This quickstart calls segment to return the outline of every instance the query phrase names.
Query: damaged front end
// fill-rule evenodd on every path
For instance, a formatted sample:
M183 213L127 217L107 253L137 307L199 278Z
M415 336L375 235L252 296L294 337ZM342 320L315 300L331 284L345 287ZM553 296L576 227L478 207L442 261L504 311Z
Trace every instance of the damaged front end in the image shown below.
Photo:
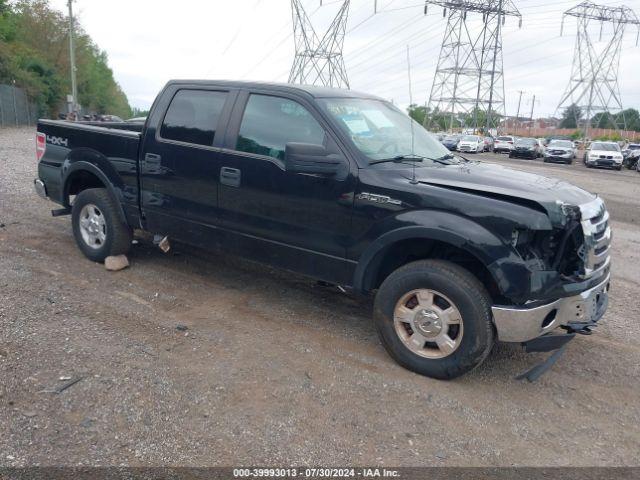
M609 215L602 200L597 198L591 202L576 207L558 202L549 214L553 227L551 231L529 231L515 232L512 237L512 245L518 252L532 273L532 299L519 306L493 306L493 314L499 340L510 342L521 342L527 351L544 351L558 350L543 363L520 376L533 381L552 365L576 333L589 335L608 307L611 229L609 225ZM559 327L567 332L559 334L554 333Z

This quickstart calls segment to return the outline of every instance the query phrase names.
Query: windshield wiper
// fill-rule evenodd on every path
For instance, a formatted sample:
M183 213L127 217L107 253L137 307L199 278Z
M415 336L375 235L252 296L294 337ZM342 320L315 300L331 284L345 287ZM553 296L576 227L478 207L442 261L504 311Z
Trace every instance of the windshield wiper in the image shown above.
M405 160L414 161L420 161L427 160L446 165L450 165L452 163L447 161L456 158L451 154L446 154L440 157L427 157L414 154L403 154L395 156L395 157L372 161L370 164L374 164L388 162L393 162L400 163Z
M404 155L399 155L389 158L377 160L369 162L371 164L376 164L380 163L391 162L400 163L405 160L416 161L421 161L427 158L413 154L402 154Z

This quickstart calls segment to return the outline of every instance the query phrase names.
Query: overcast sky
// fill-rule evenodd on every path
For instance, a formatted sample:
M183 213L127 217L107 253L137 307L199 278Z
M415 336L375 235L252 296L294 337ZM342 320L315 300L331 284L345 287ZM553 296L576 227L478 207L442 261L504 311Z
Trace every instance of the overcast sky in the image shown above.
M147 108L167 80L177 78L234 79L286 82L294 53L290 0L74 0L74 8L80 22L101 48L108 53L110 66L133 106ZM373 16L374 0L352 0L344 49L345 60L351 88L379 95L405 106L409 97L406 68L406 45L410 45L414 103L424 103L428 97L446 24L440 7L430 7L428 16L423 15L422 0L378 0L378 13ZM575 39L576 23L567 19L563 36L559 37L562 12L577 4L579 0L513 0L523 16L523 25L519 30L517 19L507 18L503 33L506 108L507 114L515 115L520 90L524 91L520 115L529 114L532 96L537 95L534 116L553 114L569 79ZM635 47L637 29L628 28L623 44L619 76L622 100L625 107L640 108L640 47ZM305 7L319 34L325 30L340 5L340 0L326 0L320 9L320 0L304 0ZM600 3L614 6L625 5L640 13L640 0L614 1L604 0ZM66 12L66 0L50 0L54 7ZM605 28L602 42L595 44L601 47L608 38L609 29Z

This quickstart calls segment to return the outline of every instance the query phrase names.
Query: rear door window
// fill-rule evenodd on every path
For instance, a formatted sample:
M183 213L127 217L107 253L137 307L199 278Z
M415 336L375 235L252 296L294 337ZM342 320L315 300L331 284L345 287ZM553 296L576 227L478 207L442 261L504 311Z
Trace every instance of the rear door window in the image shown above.
M211 146L214 140L219 119L227 97L227 92L183 89L178 91L173 98L165 116L160 133L161 138L193 144Z

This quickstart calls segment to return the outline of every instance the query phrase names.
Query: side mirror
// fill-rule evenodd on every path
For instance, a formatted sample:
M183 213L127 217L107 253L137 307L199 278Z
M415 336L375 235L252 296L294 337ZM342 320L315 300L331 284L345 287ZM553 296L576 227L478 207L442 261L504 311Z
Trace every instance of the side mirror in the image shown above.
M344 159L340 155L332 154L322 145L290 142L286 144L285 149L285 159L284 157L285 170L289 172L309 174L335 175L342 170L345 163Z

